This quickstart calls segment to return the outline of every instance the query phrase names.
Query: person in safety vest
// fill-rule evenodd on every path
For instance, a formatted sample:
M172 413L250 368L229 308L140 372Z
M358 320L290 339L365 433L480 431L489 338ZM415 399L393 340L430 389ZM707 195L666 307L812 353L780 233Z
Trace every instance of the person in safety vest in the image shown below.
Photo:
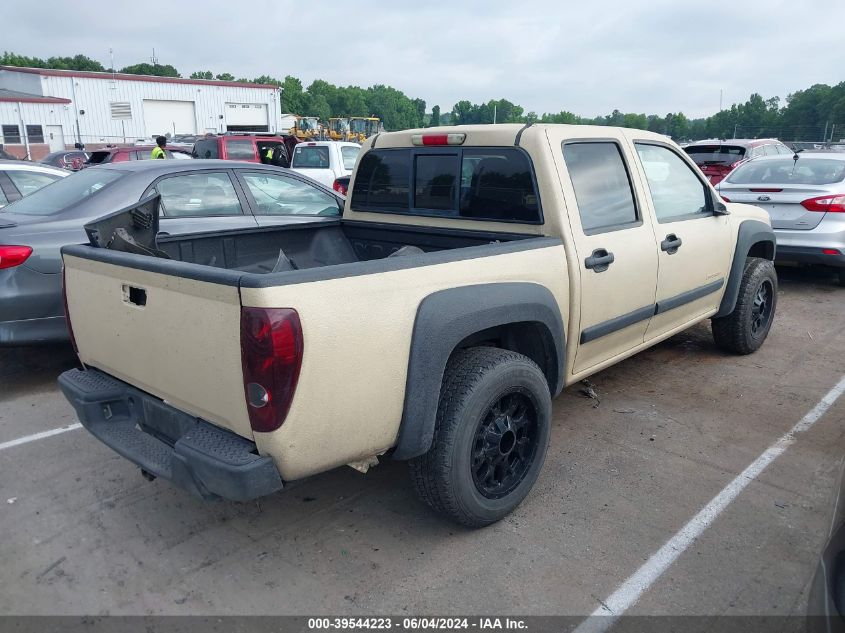
M158 136L156 139L156 147L152 150L150 158L153 159L167 159L166 153L164 149L166 145L166 137L162 136Z
M266 148L265 155L266 163L270 164L273 159L274 154L274 150L273 146L270 146Z

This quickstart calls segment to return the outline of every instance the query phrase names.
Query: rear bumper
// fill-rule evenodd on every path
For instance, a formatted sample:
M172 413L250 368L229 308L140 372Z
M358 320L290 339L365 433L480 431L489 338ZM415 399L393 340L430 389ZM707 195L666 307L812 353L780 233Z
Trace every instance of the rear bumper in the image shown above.
M267 495L282 489L283 485L279 472L270 457L258 455L253 442L176 409L154 397L95 369L80 370L74 369L63 373L59 378L59 386L75 409L84 427L95 437L149 474L166 479L203 499L223 499L245 501Z
M778 243L776 254L776 261L781 262L791 262L805 264L816 264L837 267L845 267L845 254L836 255L824 254L822 248L818 247L809 247L782 245ZM845 250L839 252L844 254Z
M0 322L0 347L63 342L69 341L69 336L64 316Z

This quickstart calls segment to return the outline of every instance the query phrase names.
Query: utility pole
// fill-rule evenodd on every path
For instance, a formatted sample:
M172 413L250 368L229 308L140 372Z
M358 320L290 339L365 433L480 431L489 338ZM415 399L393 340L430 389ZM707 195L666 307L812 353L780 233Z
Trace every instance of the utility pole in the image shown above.
M733 138L737 138L737 133L738 121L735 125L734 129Z
M826 141L827 137L827 132L829 124L828 120L827 122L826 120L825 130L824 132L822 142Z
M493 122L494 126L496 124L497 116L497 106L498 105L494 104Z
M723 108L723 89L720 89L719 109L719 112L721 112Z

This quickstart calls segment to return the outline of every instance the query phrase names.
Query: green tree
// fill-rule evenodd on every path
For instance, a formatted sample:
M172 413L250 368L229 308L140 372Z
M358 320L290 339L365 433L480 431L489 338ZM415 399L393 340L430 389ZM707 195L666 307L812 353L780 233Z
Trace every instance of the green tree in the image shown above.
M286 76L281 87L281 106L282 112L306 115L304 110L305 100L301 80L291 76Z
M234 81L235 79L234 75L233 75L229 73L222 73L217 75L216 74L216 79L222 81Z
M167 65L144 63L139 63L122 68L119 72L129 74L145 75L167 77L181 77L176 68L171 65Z
M213 74L209 71L195 71L188 77L191 79L202 79L209 80L213 79Z
M439 105L435 105L432 109L430 124L431 127L438 127L441 123L441 114Z

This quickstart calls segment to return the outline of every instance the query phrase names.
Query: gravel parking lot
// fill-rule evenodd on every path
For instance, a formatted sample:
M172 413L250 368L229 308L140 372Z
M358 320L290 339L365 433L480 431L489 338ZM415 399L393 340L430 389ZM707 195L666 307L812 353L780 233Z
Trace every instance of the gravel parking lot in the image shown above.
M779 310L767 344L755 355L735 358L714 348L708 326L701 325L591 378L601 402L591 400L571 386L555 401L553 437L542 476L526 502L504 521L478 532L461 529L432 514L413 496L404 464L387 461L363 476L347 467L315 478L258 503L202 503L163 481L145 482L137 469L79 429L12 446L14 440L78 422L56 387L55 377L76 362L69 348L0 349L0 612L7 614L448 614L453 613L590 614L732 480L808 413L845 374L845 291L822 272L782 269ZM825 538L843 455L845 396L756 478L642 595L630 614L798 614L805 609L807 587Z

